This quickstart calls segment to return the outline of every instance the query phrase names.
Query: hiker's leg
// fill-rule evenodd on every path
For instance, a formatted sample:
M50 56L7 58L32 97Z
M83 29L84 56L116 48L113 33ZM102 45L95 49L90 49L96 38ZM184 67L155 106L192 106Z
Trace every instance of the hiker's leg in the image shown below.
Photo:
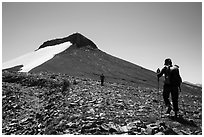
M171 93L173 105L173 109L175 113L175 116L177 116L177 112L179 111L178 104L178 94L179 90L178 92L178 87L172 87L172 92Z
M170 91L170 87L168 85L164 85L163 90L163 98L166 106L169 107L171 104L169 100Z
M167 107L166 115L167 114L171 114L170 113L172 109L171 104L169 100L169 97L171 89L169 85L165 85L164 88L163 96L165 104Z
M104 80L101 80L101 86L105 85L104 84Z

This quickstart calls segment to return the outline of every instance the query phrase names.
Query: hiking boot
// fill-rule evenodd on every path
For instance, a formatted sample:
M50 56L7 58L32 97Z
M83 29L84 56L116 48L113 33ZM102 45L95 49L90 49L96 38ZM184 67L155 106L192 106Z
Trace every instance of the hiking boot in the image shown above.
M170 114L171 110L172 110L171 106L169 106L166 112L166 114Z

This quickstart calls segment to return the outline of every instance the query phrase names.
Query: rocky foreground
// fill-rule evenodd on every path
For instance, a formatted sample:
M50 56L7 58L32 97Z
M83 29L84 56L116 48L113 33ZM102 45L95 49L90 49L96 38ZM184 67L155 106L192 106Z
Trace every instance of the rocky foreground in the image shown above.
M128 86L122 83L105 82L105 86L100 86L100 82L86 78L72 77L66 75L58 74L44 73L38 74L22 73L3 71L2 76L2 134L9 135L13 134L18 135L58 135L62 134L87 135L110 135L115 134L138 135L178 135L202 135L202 93L199 95L195 95L182 91L180 95L180 100L179 104L180 112L180 116L176 119L172 117L164 117L165 109L162 104L162 92L156 89L133 86Z

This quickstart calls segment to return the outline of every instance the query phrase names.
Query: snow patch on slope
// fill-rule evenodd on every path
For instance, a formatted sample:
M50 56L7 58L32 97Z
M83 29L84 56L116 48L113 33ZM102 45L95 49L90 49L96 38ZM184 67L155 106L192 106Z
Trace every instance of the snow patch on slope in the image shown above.
M36 51L32 52L29 53L12 60L7 62L3 63L3 67L2 69L10 68L19 65L23 65L22 70L19 72L28 72L32 69L38 66L51 59L57 54L64 51L65 50L70 46L73 44L70 42L66 42L58 45L45 47L46 48L42 48Z

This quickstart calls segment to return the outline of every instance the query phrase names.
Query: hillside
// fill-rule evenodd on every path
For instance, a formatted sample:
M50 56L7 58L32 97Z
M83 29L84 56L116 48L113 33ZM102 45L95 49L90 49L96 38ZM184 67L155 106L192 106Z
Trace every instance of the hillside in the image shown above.
M156 72L149 70L137 65L116 57L104 52L97 47L95 43L78 32L73 34L66 37L49 40L40 45L38 49L34 51L13 60L3 63L3 70L8 70L15 71L36 73L45 72L67 74L71 76L81 76L97 80L102 73L105 75L106 81L115 82L121 82L126 84L135 86L152 87L157 88L158 83L157 82ZM191 89L191 85L187 84L183 84L187 90ZM163 82L162 84L163 79L161 77L160 82L160 88L162 88Z
M63 134L86 135L111 135L115 134L132 135L150 135L155 134L159 135L163 134L168 135L193 135L202 134L202 101L201 92L197 92L196 95L184 90L181 94L181 100L179 103L180 112L184 116L177 119L170 117L161 117L165 112L164 107L161 111L161 96L162 92L154 88L148 88L132 86L122 83L105 81L105 86L100 86L99 80L96 80L84 77L74 77L66 74L54 73L47 73L45 72L37 74L33 73L24 73L3 71L2 78L2 133L8 135L14 134L17 135L59 135Z
M73 76L81 76L88 77L94 79L98 79L99 75L104 74L106 78L110 81L122 81L131 84L137 83L138 85L155 86L157 82L156 74L155 73L151 71L131 63L121 59L117 58L106 53L98 49L93 49L85 47L81 48L71 49L68 49L61 53L56 55L53 59L48 61L41 65L31 70L30 72L36 73L41 72L52 72L56 73L58 72L66 74Z
M157 81L156 74L152 71L151 71L139 66L113 56L100 50L91 40L82 35L78 33L75 33L67 37L55 39L44 42L38 49L45 48L51 46L55 46L55 45L70 41L73 44L69 48L62 52L56 55L51 59L29 71L36 73L43 72L51 72L58 73L58 72L66 74L73 76L82 76L94 79L98 79L99 75L103 73L108 81L119 81L131 85L137 83L139 87L142 85L150 87L154 87L157 85Z
M73 76L82 76L94 79L98 79L99 75L104 74L106 78L110 81L121 81L126 83L130 85L137 83L139 87L142 85L144 86L153 87L157 86L157 82L156 73L150 70L144 68L135 64L131 63L116 57L112 56L109 54L104 52L98 48L94 42L79 33L75 33L66 37L49 40L40 45L38 49L32 52L3 64L3 70L18 68L22 72L30 72L34 73L45 72L64 73ZM19 66L23 66L20 69Z

